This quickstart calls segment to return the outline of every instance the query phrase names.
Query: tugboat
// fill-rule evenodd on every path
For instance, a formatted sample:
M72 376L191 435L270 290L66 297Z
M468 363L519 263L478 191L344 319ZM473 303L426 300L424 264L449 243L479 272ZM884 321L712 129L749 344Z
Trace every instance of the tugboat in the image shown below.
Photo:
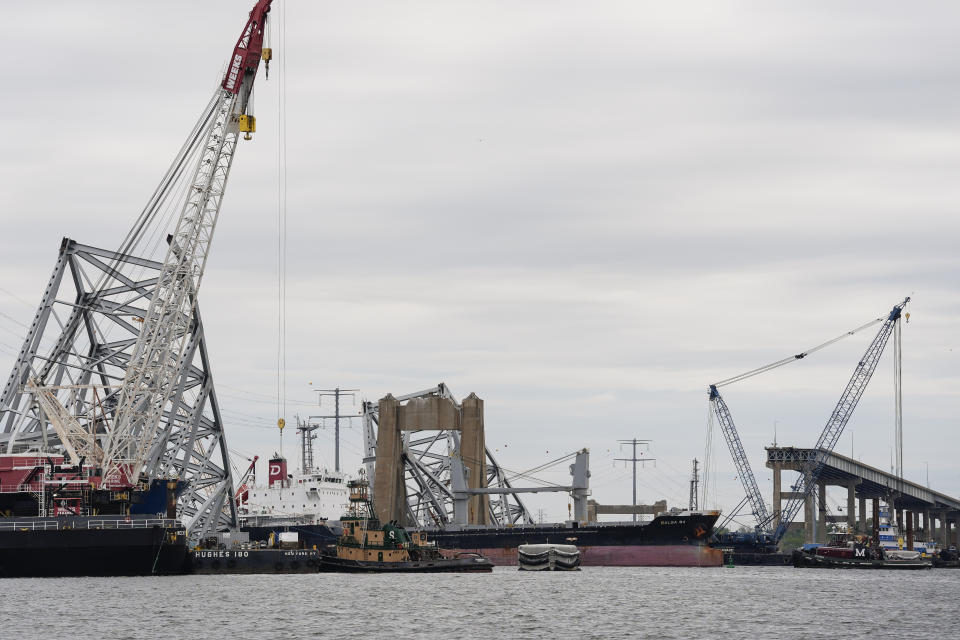
M321 570L340 572L490 572L494 566L490 560L477 553L464 553L454 557L444 557L434 542L427 541L426 534L421 532L409 533L402 527L392 522L383 524L374 516L369 495L369 483L364 477L348 482L350 506L347 513L340 517L343 533L330 553L322 555L320 559Z
M872 542L869 536L834 531L829 534L828 544L824 545L807 545L794 551L792 557L794 566L800 568L816 567L821 568L897 569L931 569L933 565L930 559L922 557L921 552L905 550L891 550Z

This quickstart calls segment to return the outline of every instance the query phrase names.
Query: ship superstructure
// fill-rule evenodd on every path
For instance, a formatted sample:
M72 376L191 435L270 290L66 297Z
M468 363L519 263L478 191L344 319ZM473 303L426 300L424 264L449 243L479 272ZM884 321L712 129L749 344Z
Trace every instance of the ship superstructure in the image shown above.
M879 508L879 514L877 532L879 546L886 551L903 550L909 547L906 533L902 531L899 525L891 519L889 505L881 504ZM933 541L918 540L914 537L912 544L912 550L919 552L922 557L937 557L942 549L939 544Z
M267 484L258 484L254 477L237 497L238 511L242 526L256 527L324 524L338 519L348 503L347 477L344 473L323 467L302 469L297 473L288 473L287 459L276 453L269 461Z

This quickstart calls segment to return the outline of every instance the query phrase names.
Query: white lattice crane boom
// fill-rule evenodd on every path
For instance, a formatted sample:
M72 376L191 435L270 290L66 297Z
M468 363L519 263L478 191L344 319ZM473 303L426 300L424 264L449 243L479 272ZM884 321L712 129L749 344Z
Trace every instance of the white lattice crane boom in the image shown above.
M235 47L220 88L216 107L185 203L170 241L167 253L120 391L115 424L104 447L104 484L121 485L135 483L141 473L152 474L165 444L156 437L167 404L182 368L198 292L240 133L255 132L255 118L246 112L261 58L269 63L271 52L263 47L266 22L272 0L258 0Z

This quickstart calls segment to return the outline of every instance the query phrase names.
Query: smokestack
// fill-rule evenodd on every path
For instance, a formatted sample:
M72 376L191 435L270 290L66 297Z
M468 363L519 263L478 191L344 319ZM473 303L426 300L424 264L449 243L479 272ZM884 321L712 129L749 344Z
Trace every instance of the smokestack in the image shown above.
M269 473L268 477L269 487L273 488L286 486L287 475L287 463L286 459L280 456L274 456L269 462Z

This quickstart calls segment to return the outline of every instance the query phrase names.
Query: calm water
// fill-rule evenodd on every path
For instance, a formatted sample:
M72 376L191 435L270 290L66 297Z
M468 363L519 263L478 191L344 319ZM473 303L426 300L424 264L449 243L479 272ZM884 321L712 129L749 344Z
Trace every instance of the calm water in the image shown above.
M0 638L227 638L231 640L320 637L339 638L625 638L828 638L834 640L891 638L932 640L960 635L960 570L897 572L802 570L787 568L678 569L589 567L578 573L530 573L499 566L492 575L361 576L326 574L303 576L212 576L145 578L34 579L0 580Z

